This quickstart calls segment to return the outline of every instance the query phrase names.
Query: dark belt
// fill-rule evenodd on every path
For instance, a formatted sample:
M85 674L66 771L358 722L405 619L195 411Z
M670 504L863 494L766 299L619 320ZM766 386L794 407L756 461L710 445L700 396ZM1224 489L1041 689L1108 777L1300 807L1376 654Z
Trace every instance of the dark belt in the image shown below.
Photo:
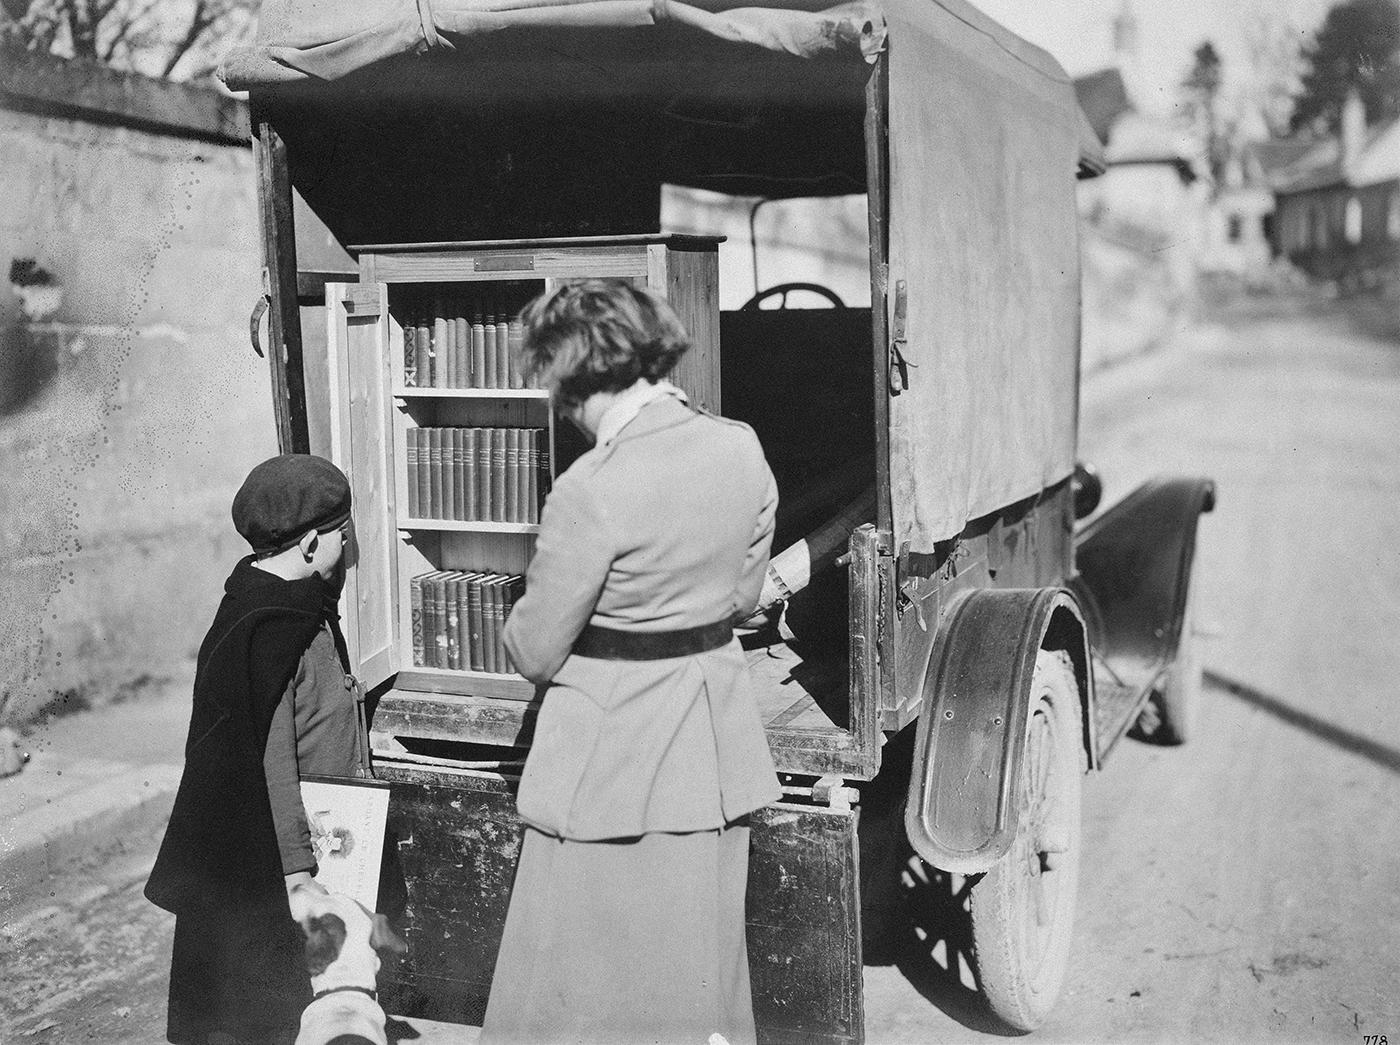
M732 620L726 620L692 628L657 632L636 632L586 625L573 645L572 654L591 658L624 661L639 661L658 660L698 654L723 647L732 639Z

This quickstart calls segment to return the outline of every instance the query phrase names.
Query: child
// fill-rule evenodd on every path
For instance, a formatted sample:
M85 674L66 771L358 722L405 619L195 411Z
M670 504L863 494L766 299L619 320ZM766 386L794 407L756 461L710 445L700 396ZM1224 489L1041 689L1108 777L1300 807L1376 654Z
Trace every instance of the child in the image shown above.
M300 930L289 914L288 895L299 884L312 884L315 869L300 791L301 774L353 776L368 762L356 682L349 673L336 611L351 504L348 480L335 465L317 456L288 454L267 460L252 470L232 503L233 524L254 550L236 565L225 585L225 593L199 654L184 772L163 842L145 891L151 902L176 914L167 1037L180 1045L239 1045L293 1041L302 1009L312 999Z

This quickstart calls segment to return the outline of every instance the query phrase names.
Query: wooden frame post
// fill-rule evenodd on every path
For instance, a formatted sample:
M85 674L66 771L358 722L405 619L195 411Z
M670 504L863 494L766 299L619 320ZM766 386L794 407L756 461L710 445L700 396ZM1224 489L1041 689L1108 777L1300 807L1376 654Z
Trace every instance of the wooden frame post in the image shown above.
M254 143L262 253L264 264L264 288L270 300L268 356L279 448L282 453L308 453L309 439L297 281L297 265L291 182L285 144L264 113L255 114Z

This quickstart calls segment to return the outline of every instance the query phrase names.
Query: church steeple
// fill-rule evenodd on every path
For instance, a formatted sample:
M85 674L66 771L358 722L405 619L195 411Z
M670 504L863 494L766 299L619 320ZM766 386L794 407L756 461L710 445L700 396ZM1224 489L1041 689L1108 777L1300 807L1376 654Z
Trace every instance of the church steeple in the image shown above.
M1134 97L1140 86L1139 78L1140 68L1139 27L1131 0L1121 0L1119 8L1112 20L1112 35L1114 62L1122 75L1130 97Z

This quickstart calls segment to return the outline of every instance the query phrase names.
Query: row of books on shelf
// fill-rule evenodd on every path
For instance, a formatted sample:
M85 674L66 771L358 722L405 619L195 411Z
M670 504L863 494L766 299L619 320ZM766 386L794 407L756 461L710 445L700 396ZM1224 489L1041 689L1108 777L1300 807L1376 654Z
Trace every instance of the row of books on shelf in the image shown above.
M434 427L407 429L408 512L412 518L537 524L540 505L550 483L550 457L548 431L542 428L519 428Z
M537 386L526 381L519 368L519 354L523 333L520 321L504 313L440 305L408 318L404 326L404 382L407 387L517 389Z
M522 576L488 572L435 571L414 577L410 583L413 662L415 666L505 674L514 672L503 643L504 623L523 590Z

